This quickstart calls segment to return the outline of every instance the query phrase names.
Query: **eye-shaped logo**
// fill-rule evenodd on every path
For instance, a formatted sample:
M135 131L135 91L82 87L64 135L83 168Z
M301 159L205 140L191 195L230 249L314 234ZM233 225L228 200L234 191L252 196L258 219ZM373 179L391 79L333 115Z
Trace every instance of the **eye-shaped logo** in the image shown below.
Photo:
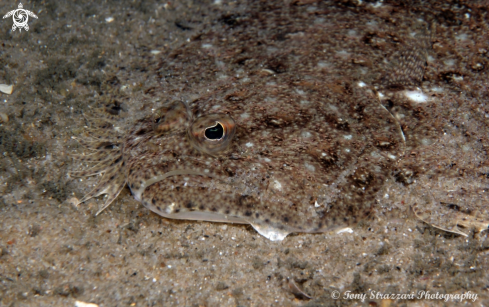
M27 31L29 30L28 21L28 17L30 16L37 19L38 17L32 12L28 10L23 9L23 5L19 2L18 9L8 12L3 18L4 19L9 17L12 16L14 25L13 24L12 31L15 31L18 27L19 29L20 33L23 28Z

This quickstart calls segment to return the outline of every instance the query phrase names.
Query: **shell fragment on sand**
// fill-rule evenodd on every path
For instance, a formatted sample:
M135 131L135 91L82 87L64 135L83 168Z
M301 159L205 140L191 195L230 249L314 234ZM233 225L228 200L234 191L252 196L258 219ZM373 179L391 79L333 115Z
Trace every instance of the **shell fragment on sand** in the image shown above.
M75 301L75 307L98 307L99 305L91 303L87 303L80 301Z
M13 85L1 84L0 85L0 92L2 92L6 94L11 94L13 91Z

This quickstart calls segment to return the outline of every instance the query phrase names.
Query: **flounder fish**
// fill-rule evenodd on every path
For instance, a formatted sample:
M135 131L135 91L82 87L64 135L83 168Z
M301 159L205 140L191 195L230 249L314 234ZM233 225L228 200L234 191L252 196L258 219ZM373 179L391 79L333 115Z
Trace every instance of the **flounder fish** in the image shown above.
M360 39L344 39L354 34L348 29L332 31L331 24L320 25L297 12L295 25L279 31L266 25L281 14L272 12L265 18L249 19L247 23L240 19L218 31L214 29L200 32L189 42L165 55L155 71L160 86L150 91L150 99L155 106L153 112L130 124L122 125L116 116L91 120L86 136L79 139L89 152L81 157L84 162L94 163L91 167L75 174L82 176L102 174L101 182L79 202L107 193L105 204L98 214L115 200L123 188L127 185L135 199L152 211L166 218L249 224L260 234L271 240L283 240L288 234L296 232L316 233L354 225L360 221L374 219L376 196L387 180L394 178L398 161L404 154L407 140L411 147L417 144L416 136L427 133L404 135L394 110L379 100L378 93L360 79L376 75L378 87L386 90L419 84L423 76L429 44L424 40L401 47L383 71L371 63L384 63L384 54L374 48L362 51ZM373 74L365 73L372 68Z
M313 99L304 106L301 95L296 93L295 87L283 85L273 87L266 85L248 93L247 98L228 104L223 97L215 97L202 103L198 101L188 105L181 101L168 101L152 115L137 122L126 136L110 140L102 137L84 144L95 151L89 158L98 163L82 174L103 173L103 177L95 189L80 201L102 194L108 194L105 207L109 205L127 183L135 199L154 212L167 218L200 220L251 224L259 233L272 240L280 240L292 232L321 232L337 227L351 226L359 220L371 217L374 197L396 161L402 155L403 141L400 129L390 113L375 100L355 93L347 102L331 95L325 99ZM279 99L261 103L264 94L271 97L270 89L278 90Z

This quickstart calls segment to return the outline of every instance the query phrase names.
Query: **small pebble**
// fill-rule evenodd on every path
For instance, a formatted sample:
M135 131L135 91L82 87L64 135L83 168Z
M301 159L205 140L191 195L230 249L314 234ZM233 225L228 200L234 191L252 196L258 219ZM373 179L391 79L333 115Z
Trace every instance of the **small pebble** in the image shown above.
M13 91L13 85L1 84L0 85L0 92L2 92L6 94L11 94Z
M0 112L0 122L7 123L9 120L9 118L7 114L5 113Z

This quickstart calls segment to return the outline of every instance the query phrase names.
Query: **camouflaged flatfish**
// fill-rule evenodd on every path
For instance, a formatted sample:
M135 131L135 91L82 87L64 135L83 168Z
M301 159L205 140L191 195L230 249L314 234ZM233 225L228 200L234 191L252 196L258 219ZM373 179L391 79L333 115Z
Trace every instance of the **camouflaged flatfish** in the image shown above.
M374 218L375 197L394 170L405 149L405 139L398 121L380 102L375 91L359 82L369 68L385 80L385 76L392 78L388 85L404 85L407 81L398 75L411 71L409 82L419 82L425 65L424 54L410 48L409 55L401 56L395 70L386 70L380 66L366 67L351 59L370 57L369 61L381 63L384 54L372 47L367 55L360 40L345 39L352 30L334 30L330 24L320 25L305 15L297 13L295 25L280 29L268 26L284 16L277 10L262 12L260 18L243 18L227 28L203 31L188 43L164 56L155 71L160 87L152 90L146 99L155 105L154 111L129 125L119 124L116 117L90 121L91 128L80 140L90 152L81 159L95 165L77 174L83 176L102 174L100 182L81 202L102 194L108 195L103 209L112 203L126 184L135 198L153 212L168 218L251 224L256 231L272 240L281 240L293 232L324 232Z

